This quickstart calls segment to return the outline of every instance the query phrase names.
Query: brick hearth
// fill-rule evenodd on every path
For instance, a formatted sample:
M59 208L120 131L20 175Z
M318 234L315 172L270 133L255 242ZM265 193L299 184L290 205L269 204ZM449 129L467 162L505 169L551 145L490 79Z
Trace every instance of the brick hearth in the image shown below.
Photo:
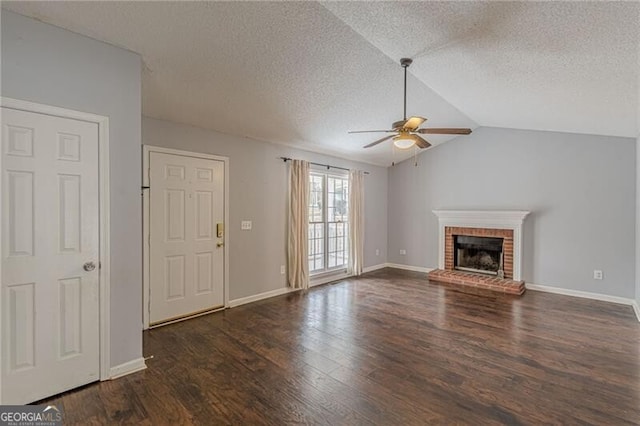
M509 229L458 227L445 226L444 231L445 235L444 246L444 269L438 269L429 273L429 280L464 286L517 295L522 295L525 290L524 281L513 281L513 253L514 249L513 242L513 230ZM496 277L461 271L454 269L454 237L459 235L467 236L503 238L504 279Z
M525 288L521 273L522 265L522 244L523 222L529 211L513 210L434 210L433 213L438 216L439 232L439 250L438 269L429 273L429 279L436 282L447 283L474 293L481 293L487 290L507 294L520 295L524 293ZM504 279L495 276L454 269L454 239L455 235L474 237L490 237L503 239L502 255Z
M459 286L483 289L498 292L515 295L522 295L525 291L525 285L524 281L516 281L509 279L501 279L497 277L487 276L455 270L448 270L436 269L427 274L430 281L440 282L458 285Z

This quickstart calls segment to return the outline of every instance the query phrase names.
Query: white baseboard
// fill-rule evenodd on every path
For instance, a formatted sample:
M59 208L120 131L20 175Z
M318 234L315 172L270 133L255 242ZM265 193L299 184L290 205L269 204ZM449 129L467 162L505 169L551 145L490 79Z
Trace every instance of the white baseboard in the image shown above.
M587 292L576 290L541 285L529 283L525 283L526 289L531 290L577 297L603 301L620 304L633 306L636 302L632 299L596 293Z
M632 305L637 318L640 323L640 307L637 301L633 301Z
M124 376L130 374L146 369L145 358L138 358L116 366L110 368L110 379L116 379Z
M366 267L363 268L363 273L371 272L377 270L387 267L387 263L383 263L375 265Z
M324 284L334 281L341 280L348 278L352 276L345 271L342 272L332 273L316 277L312 277L310 281L310 287L313 287Z
M363 268L363 273L370 272L384 268L392 268L405 270L419 272L423 272L428 273L436 268L431 268L414 266L401 264L391 263L383 263Z
M386 263L385 266L388 267L392 268L405 270L418 272L422 272L427 273L435 269L433 268L421 267L408 265L392 263Z
M545 292L564 295L591 299L632 306L639 322L640 320L640 307L637 301L633 299L596 293L585 292L576 290L541 285L530 283L525 283L525 287L530 290ZM405 270L427 273L437 268L420 267L393 263L385 263L364 268L363 272L369 272L387 267Z
M232 300L229 301L229 308L232 308L246 304L292 292L298 291L301 289L293 289L288 287L278 289L254 295ZM348 278L352 275L345 273L338 273L334 274L330 274L314 279L310 282L310 287L312 287L334 281ZM383 268L388 266L388 264L385 263L363 268L363 273Z
M229 308L232 308L246 304L292 292L298 291L301 289L293 289L288 287L278 289L254 295L232 300L229 301ZM338 273L334 274L330 274L314 279L310 282L310 287L312 287L334 281L348 278L352 276L347 273ZM386 263L385 263L363 268L363 273L383 268L390 265Z
M274 290L254 295L232 300L229 301L229 307L231 308L239 306L261 300L285 294L292 292L298 291L301 289L294 289L289 287L285 287Z

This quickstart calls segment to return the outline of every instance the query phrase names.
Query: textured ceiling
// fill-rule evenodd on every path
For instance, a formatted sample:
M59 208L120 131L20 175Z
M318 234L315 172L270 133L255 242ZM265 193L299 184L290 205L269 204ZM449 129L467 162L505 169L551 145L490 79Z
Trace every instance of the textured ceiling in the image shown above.
M144 115L254 138L386 165L393 159L390 142L365 151L360 147L381 135L347 135L347 130L387 127L402 116L402 71L397 62L403 56L415 57L409 80L408 115L424 115L432 127L472 127L481 125L627 136L636 136L638 3L589 3L374 2L370 3L254 2L3 2L3 7L140 53L143 58L143 111ZM432 136L428 139L436 145L450 138ZM396 153L396 161L412 154Z
M349 2L328 2L322 4L389 57L412 56L415 60L411 70L415 76L482 126L560 131L633 137L637 134L638 52L640 21L640 2L373 2L364 4Z

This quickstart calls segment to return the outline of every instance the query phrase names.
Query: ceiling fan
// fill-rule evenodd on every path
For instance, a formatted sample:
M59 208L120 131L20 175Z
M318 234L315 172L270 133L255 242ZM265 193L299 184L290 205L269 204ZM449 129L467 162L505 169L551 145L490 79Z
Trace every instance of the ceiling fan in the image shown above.
M407 119L406 114L407 86L407 68L412 64L413 60L409 58L401 58L400 63L404 70L404 119L393 123L391 130L374 130L350 131L347 133L363 133L376 132L393 133L364 146L365 149L374 146L387 140L392 139L395 146L400 149L408 149L415 145L421 148L427 148L431 146L429 142L422 138L419 134L443 134L466 135L472 133L471 129L465 128L419 128L427 119L417 116L413 116Z

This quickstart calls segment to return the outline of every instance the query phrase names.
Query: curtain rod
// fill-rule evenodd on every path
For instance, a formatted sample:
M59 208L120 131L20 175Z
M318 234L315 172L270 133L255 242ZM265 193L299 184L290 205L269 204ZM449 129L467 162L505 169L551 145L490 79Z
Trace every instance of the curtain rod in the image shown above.
M330 168L343 170L347 171L350 171L350 169L341 167L324 164L314 162L310 162L308 163L314 165L318 166L325 167L328 169L332 169ZM285 162L293 160L291 159L293 158L286 157L278 157L281 159ZM370 173L366 171L362 172L365 174L369 174Z

